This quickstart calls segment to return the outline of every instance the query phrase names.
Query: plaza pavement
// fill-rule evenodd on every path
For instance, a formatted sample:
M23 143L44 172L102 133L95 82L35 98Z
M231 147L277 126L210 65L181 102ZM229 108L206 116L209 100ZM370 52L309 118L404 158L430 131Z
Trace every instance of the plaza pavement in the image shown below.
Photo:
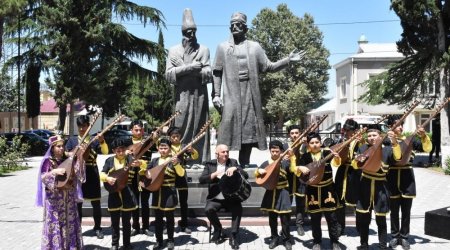
M34 202L37 177L37 170L41 157L26 159L30 169L16 172L0 177L0 227L2 236L0 242L0 249L39 249L42 226L43 209L34 206ZM416 167L415 171L418 197L413 202L411 221L411 235L410 239L411 249L450 249L450 240L432 237L424 234L424 216L427 211L450 206L450 176L427 169ZM241 225L241 230L239 234L240 249L268 249L267 238L271 235L267 217L243 217ZM230 249L227 241L219 245L208 243L209 234L205 228L206 218L196 218L191 221L198 226L192 226L192 235L181 233L175 233L175 249ZM111 245L111 233L109 217L104 216L102 222L105 235L104 239L98 241L92 230L92 218L83 218L83 230L85 249L109 249ZM347 235L341 237L340 241L342 249L355 249L359 244L359 238L356 231L354 215L347 215ZM292 249L308 249L312 247L312 235L310 225L305 225L306 235L301 237L297 236L295 228L291 226L291 233L296 241ZM134 249L151 249L156 239L141 234L131 238ZM369 243L372 249L376 249L377 237L376 223L371 221ZM259 164L267 158L268 152L261 151L254 149L252 156L252 163ZM329 240L327 227L324 219L322 223L323 239L322 245L323 249L329 249ZM237 158L237 152L231 152L231 157ZM229 220L224 222L225 228L229 226ZM282 245L275 249L285 249ZM388 216L388 231L390 230Z

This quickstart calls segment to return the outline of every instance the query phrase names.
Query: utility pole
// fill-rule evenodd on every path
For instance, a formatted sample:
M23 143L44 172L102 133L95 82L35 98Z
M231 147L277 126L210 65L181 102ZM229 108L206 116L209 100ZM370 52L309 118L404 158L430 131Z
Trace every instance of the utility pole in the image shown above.
M21 95L20 91L21 81L20 73L21 67L20 48L21 38L21 32L20 13L19 11L18 24L18 60L17 64L18 70L18 80L17 84L18 100L18 133L22 132L21 131L21 113L20 108L21 104L20 103Z

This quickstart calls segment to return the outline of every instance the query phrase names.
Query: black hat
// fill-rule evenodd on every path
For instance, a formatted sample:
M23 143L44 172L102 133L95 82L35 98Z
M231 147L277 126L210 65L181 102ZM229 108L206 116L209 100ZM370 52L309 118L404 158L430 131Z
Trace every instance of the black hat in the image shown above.
M278 140L272 140L274 141L270 141L269 145L269 149L271 149L275 147L278 147L281 151L283 148L283 144Z
M392 126L394 125L396 121L401 119L401 116L399 115L389 115L388 119L387 119L386 123L388 126Z
M344 130L353 130L353 131L357 129L358 129L359 125L358 124L355 120L349 119L347 119L344 124L343 127Z
M367 125L367 128L368 130L373 129L381 131L381 125L379 124L371 124Z
M112 149L115 149L121 147L126 147L127 145L127 141L123 140L125 139L120 138L116 138L111 144Z

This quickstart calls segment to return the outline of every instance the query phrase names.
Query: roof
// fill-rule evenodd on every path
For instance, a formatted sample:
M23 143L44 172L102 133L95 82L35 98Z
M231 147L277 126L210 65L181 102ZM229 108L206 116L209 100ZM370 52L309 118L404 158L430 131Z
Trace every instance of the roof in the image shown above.
M390 57L397 58L403 58L404 56L403 54L398 52L397 45L394 43L360 43L357 53L351 57L358 58L367 58L382 57L386 58Z
M51 98L46 101L43 101L41 104L40 111L41 115L43 113L57 113L59 112L59 108L57 105L56 101L52 98ZM82 102L76 102L74 106L75 106L75 111L79 111L83 109L84 107L84 103ZM67 112L70 112L70 105L67 105Z
M334 112L336 108L337 101L336 97L334 97L319 107L308 112L307 114L311 115L316 114L320 114Z
M396 43L359 43L357 52L351 56L339 62L332 67L334 68L338 68L352 61L363 61L367 60L374 61L398 61L404 58L404 55L398 51Z

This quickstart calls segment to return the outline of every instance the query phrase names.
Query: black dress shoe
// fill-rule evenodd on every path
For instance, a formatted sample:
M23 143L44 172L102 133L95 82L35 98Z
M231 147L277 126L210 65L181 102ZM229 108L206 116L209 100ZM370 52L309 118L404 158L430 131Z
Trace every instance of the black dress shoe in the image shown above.
M142 229L142 231L141 232L146 235L151 237L154 236L154 233L148 229Z
M133 250L133 248L131 244L127 244L129 245L124 245L122 249L125 250Z
M112 250L118 250L119 248L119 246L115 245L114 245L109 249Z
M132 228L130 235L131 236L135 236L139 234L139 230L133 229Z
M163 243L162 242L158 242L158 240L154 246L153 245L153 250L160 250L164 249Z
M104 235L101 230L95 230L95 233L98 239L103 239L104 237Z
M213 235L211 239L211 243L212 242L216 244L220 244L222 239L222 235L221 231L223 230L219 229L216 229L218 230L214 230Z
M173 250L174 248L174 242L172 241L168 241L167 244L167 249L169 250Z
M284 247L285 245L286 250L292 250L292 245L290 241L288 240L284 242Z
M305 232L302 226L303 225L298 225L297 228L297 232L298 236L304 236L305 234Z
M229 239L229 243L232 249L239 249L239 245L235 236L231 236Z
M277 236L272 236L269 244L269 249L273 249L277 247L278 245L278 241L279 237Z

